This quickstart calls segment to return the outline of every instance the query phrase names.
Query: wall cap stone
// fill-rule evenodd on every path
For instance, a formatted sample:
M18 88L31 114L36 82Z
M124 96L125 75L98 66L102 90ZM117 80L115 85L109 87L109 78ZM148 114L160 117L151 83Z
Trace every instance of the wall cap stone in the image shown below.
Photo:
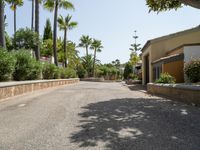
M157 86L171 88L183 89L187 90L191 90L200 91L200 85L189 84L185 83L177 84L165 84L153 83L149 83L146 85L153 86Z

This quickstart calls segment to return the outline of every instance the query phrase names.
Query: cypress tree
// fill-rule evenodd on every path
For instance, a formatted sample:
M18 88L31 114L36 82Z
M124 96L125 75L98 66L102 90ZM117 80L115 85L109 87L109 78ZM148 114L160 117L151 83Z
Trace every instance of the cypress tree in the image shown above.
M48 39L52 39L53 35L52 37L52 32L51 23L49 19L47 19L46 22L45 29L44 27L43 41Z

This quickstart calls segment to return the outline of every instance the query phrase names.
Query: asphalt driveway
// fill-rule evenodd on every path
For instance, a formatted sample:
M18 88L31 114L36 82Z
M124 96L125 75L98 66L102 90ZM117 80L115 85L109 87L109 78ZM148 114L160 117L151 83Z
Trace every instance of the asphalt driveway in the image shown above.
M167 99L148 95L143 90L143 88L133 87L135 88L129 88L120 83L100 83L80 82L80 84L65 86L62 87L38 91L20 96L14 97L0 103L0 150L200 150L200 108L186 105L182 103L171 101Z

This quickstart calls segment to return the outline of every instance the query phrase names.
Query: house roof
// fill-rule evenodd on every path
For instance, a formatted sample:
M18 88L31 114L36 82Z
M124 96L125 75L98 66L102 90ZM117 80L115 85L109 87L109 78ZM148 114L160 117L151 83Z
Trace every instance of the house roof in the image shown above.
M180 54L176 54L164 57L161 58L153 62L152 63L152 64L156 64L162 62L165 64L166 63L167 63L179 60L183 60L184 56L184 54L182 53Z
M149 40L148 40L144 46L141 51L143 52L148 48L150 44L160 41L166 40L172 38L186 34L198 31L200 31L200 25L198 26L193 28L178 32L167 35L160 37Z

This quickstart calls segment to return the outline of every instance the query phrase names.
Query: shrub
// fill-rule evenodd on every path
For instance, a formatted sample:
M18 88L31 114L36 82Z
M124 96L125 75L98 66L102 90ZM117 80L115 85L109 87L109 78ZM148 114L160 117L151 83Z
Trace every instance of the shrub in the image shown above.
M83 67L84 66L79 66L77 69L77 74L79 78L84 78L86 76L87 72Z
M133 65L132 67L131 63L126 63L124 71L124 79L129 79L130 78L130 74L134 73L133 72Z
M66 76L66 78L76 78L77 76L76 71L73 69L68 68L65 70Z
M132 73L129 75L130 80L131 79L134 80L138 80L139 78L136 74Z
M14 71L16 61L14 55L11 53L10 53L3 49L0 49L0 81L6 81L11 79L13 71Z
M41 74L42 68L42 64L34 59L31 55L29 51L24 50L20 50L15 53L16 61L15 70L13 74L13 79L18 81L29 80L34 80L39 79Z
M57 66L53 64L46 63L43 65L42 76L43 74L43 79L54 79L54 78L58 76L56 75L58 71L58 70Z
M167 73L163 73L163 75L162 73L160 77L157 81L156 79L156 83L165 83L163 84L171 83L175 83L176 79L175 81L175 78Z
M187 63L184 69L185 74L190 81L194 83L196 82L200 82L200 59L196 59L198 60L192 60L191 62Z

